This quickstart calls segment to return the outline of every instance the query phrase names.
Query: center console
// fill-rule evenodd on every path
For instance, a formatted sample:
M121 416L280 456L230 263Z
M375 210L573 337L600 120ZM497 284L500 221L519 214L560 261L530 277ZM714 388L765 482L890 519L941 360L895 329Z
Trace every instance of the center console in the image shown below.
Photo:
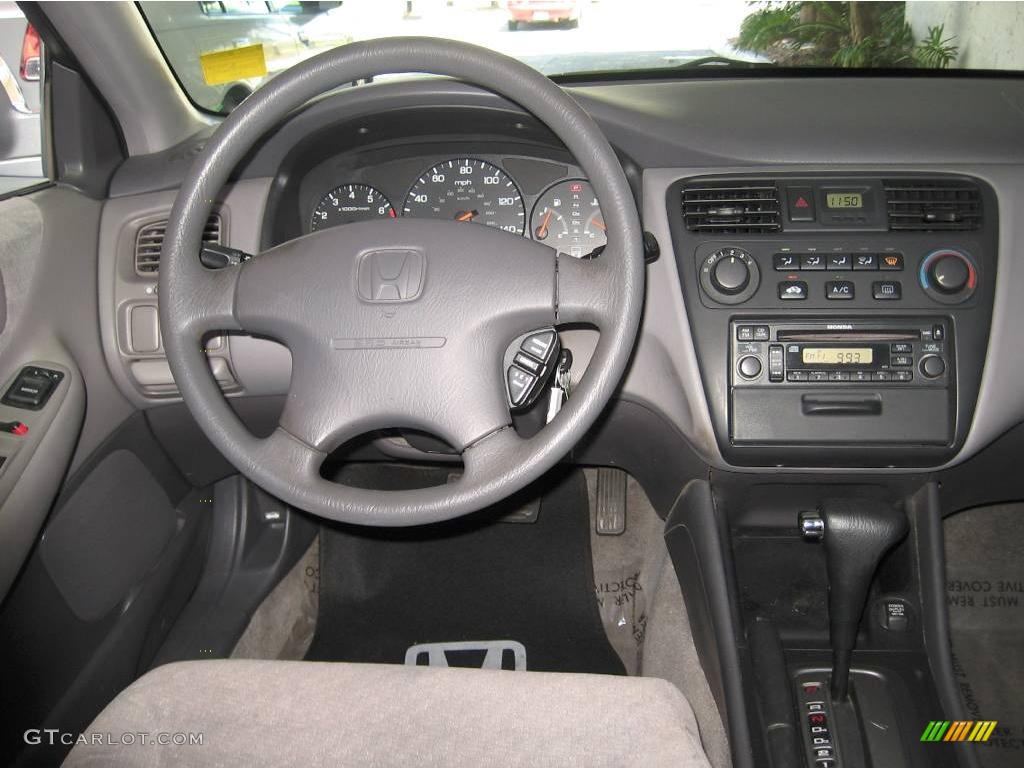
M811 177L703 177L680 180L668 190L669 218L694 341L718 443L724 457L736 466L937 466L952 458L966 437L975 406L987 345L996 273L997 202L991 188L976 179L948 176L875 177L822 175Z

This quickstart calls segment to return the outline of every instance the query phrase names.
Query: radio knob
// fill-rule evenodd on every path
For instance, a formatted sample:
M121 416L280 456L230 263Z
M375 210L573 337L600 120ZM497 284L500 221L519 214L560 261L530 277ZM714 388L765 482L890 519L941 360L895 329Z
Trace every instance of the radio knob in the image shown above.
M919 363L919 368L922 374L927 378L932 379L940 377L946 370L945 362L942 358L935 355L929 355L922 358Z
M934 261L930 269L930 280L936 289L947 294L954 294L964 289L968 282L970 273L967 264L958 255L950 254L942 256Z
M746 379L752 379L756 378L761 374L762 368L761 362L757 357L748 355L744 357L739 361L738 368L740 375Z
M720 291L728 295L734 295L740 293L747 285L750 279L750 271L744 260L735 256L727 256L716 263L712 273L712 284Z

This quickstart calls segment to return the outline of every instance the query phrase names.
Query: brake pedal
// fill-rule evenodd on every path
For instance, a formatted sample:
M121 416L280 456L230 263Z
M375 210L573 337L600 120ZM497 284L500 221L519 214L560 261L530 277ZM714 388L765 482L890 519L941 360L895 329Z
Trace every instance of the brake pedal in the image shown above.
M627 504L626 500L627 482L627 474L624 470L613 468L599 468L597 475L596 500L596 534L601 535L620 535L625 531Z

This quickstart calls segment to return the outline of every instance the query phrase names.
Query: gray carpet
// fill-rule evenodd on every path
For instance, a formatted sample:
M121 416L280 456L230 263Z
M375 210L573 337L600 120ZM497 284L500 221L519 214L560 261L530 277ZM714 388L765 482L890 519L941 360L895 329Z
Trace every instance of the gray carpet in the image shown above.
M977 745L977 753L984 768L1009 768L1024 765L1024 593L1024 504L981 507L956 514L944 522L947 568L947 596L954 660L954 668L968 716L971 720L996 720L998 724L989 740Z
M316 537L304 555L263 601L252 617L245 631L231 654L231 658L274 660L300 660L304 658L314 636L319 600L319 538Z
M731 762L726 732L696 652L682 595L663 537L664 525L639 484L631 476L627 483L627 523L625 532L619 536L598 536L591 525L591 545L595 575L595 592L610 642L622 658L628 674L663 679L673 683L685 696L693 709L702 741L710 763L715 768L729 768ZM596 470L586 470L592 513L596 506Z
M594 572L595 595L610 644L620 656L628 674L668 680L684 694L693 709L708 760L714 768L728 768L731 763L724 725L697 657L681 592L662 535L664 525L638 483L630 477L627 486L627 528L621 536L597 536L591 525L591 543ZM318 607L319 545L315 540L306 554L263 602L234 650L233 658L302 660L313 637ZM592 511L595 507L596 470L585 470Z

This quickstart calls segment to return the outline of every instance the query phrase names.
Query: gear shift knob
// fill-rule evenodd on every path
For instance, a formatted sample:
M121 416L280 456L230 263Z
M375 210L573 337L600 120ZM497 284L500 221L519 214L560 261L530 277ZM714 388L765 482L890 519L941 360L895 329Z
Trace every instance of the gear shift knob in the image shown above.
M825 525L823 540L827 558L830 630L833 653L832 698L837 702L847 696L851 656L870 584L882 556L907 535L908 525L905 513L879 501L851 498L824 500L818 508Z

